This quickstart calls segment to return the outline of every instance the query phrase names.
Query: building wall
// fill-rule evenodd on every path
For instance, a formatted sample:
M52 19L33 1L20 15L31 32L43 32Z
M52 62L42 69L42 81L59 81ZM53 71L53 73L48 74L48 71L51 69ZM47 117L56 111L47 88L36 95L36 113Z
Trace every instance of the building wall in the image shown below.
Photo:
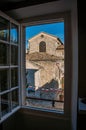
M39 35L37 36L39 37L33 38L30 40L29 41L29 53L39 52L39 45L41 41L44 41L46 44L46 53L50 54L51 55L56 55L56 48L57 48L59 44L62 44L56 39L58 38L52 38L54 37L46 34L41 34ZM42 38L41 35L44 35Z
M61 50L56 50L56 56L62 56L63 59L64 57L64 49L59 49Z
M42 98L57 99L59 99L59 94L57 94L57 90L58 88L62 88L64 89L62 84L61 81L63 76L64 78L64 48L62 49L61 47L60 49L58 48L61 44L63 47L63 44L55 37L45 33L40 33L29 40L29 51L26 55L27 63L32 62L32 68L33 68L33 65L39 66L39 68L35 71L33 76L34 78L35 96ZM31 78L31 74L29 74L29 70L34 71L35 68L31 70L31 64L29 69L29 66L26 66L28 70L28 77L30 77L29 79L27 79L28 82L32 82L28 80ZM44 47L44 52L40 52L40 42L44 41L44 45L43 47L43 43L41 44L42 46L41 50ZM43 91L42 90L42 89L46 89L47 92L49 89L49 92L47 93ZM31 58L29 60L29 57L33 57ZM32 54L35 53L34 55ZM45 46L46 44L46 48Z
M40 72L40 86L38 87L42 87L46 84L50 82L51 82L51 80L56 78L56 74L55 73L56 69L56 65L55 62L49 61L36 61L36 63L42 66L42 67L44 67L39 70Z
M64 74L64 60L61 60L64 58L64 49L57 50L57 47L61 45L60 41L55 37L45 33L41 33L37 35L29 40L29 52L26 57L29 57L29 54L33 53L38 52L37 54L40 53L39 50L40 42L43 41L46 43L46 52L44 52L42 53L49 54L49 57L50 55L52 60L52 55L54 55L58 57L63 58L60 60L58 59L53 61L49 59L45 60L44 61L41 56L40 62L39 59L34 61L33 60L33 64L35 64L39 66L40 66L42 67L37 70L39 71L35 73L35 77L34 75L35 81L35 89L37 90L39 88L43 87L47 84L48 84L54 80L56 81L58 85L57 84L57 88L58 88L62 87L60 83L61 77L62 79L61 71L58 69L62 69L62 70ZM38 72L39 73L40 76L38 76ZM36 54L34 55L36 58ZM47 55L43 55L46 56L47 58ZM59 66L57 64L58 62ZM54 83L53 86L54 88ZM29 63L29 60L28 61ZM27 67L28 69L28 66Z

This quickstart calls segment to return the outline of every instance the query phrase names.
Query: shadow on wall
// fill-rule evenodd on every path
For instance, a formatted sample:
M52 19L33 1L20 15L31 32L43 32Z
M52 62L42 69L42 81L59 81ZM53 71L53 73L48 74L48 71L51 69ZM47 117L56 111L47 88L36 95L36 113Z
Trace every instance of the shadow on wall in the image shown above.
M54 79L53 79L48 83L44 84L43 86L36 90L39 91L40 91L40 98L51 99L56 99L57 97L57 90L59 87L58 81Z

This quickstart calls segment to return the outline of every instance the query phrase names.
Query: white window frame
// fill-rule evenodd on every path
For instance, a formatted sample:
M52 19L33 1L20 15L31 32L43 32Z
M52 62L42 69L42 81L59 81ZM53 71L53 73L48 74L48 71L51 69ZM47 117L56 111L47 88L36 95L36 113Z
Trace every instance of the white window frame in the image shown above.
M5 66L4 65L0 66L1 71L3 69L10 69L9 73L10 72L11 74L11 69L19 68L18 69L18 74L19 78L18 82L18 86L16 86L13 88L11 88L11 81L10 84L10 88L7 89L7 90L0 92L0 96L7 93L11 93L9 99L10 100L12 100L12 91L18 89L19 95L18 96L19 100L18 98L19 105L17 107L13 108L12 107L12 101L10 105L11 106L11 110L3 116L1 118L1 112L0 115L0 123L1 123L10 116L18 110L19 110L21 105L20 96L20 57L19 59L20 55L20 36L18 36L18 44L12 43L10 40L5 42L4 40L0 40L0 42L4 43L5 44L9 45L10 49L11 52L11 47L12 45L16 47L18 47L18 57L19 61L18 59L18 65L11 65L11 64ZM20 24L19 23L8 16L1 11L0 12L0 16L5 19L9 21L10 25L10 30L11 28L11 23L18 26L18 31L20 34ZM1 105L0 107L0 112L1 110ZM9 58L10 62L11 63L11 59L10 60ZM10 74L10 78L11 80L11 76ZM10 33L9 34L10 36Z
M69 117L71 109L71 95L72 79L71 81L72 77L72 44L71 29L71 19L70 21L71 17L70 12L65 12L61 13L56 13L48 15L45 15L37 17L29 18L31 20L26 19L25 22L23 19L23 23L21 25L21 39L22 43L21 50L21 63L22 61L21 65L22 65L21 69L21 73L23 78L22 83L22 107L25 108L36 110L40 112L40 113L46 111L44 112L48 112L53 116L55 116L55 112L57 117L57 115L59 115L63 117L66 116L64 117ZM58 22L62 22L60 21L64 21L64 40L65 38L64 42L65 54L64 58L65 60L64 59L65 67L64 65L65 72L64 76L65 78L64 85L65 83L64 92L64 112L55 111L43 109L35 108L37 107L32 108L32 107L25 106L25 95L26 97L25 91L25 42L24 35L25 31L24 33L24 28L31 25L36 25L49 23ZM70 59L71 59L70 61L69 60ZM68 63L70 62L70 64ZM23 67L24 69L22 69ZM69 98L68 96L69 94ZM40 19L42 20L39 20ZM71 78L68 78L69 77Z

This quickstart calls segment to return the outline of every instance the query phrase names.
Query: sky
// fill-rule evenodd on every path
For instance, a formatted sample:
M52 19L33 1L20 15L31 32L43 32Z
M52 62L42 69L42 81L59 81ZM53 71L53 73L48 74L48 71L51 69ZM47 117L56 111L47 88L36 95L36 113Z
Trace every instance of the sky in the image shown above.
M34 36L40 33L40 32L44 32L57 37L61 39L60 40L64 43L64 22L57 22L57 23L43 24L39 25L31 26L26 27L26 31L25 29L26 35L26 43L25 41L26 45L26 49L28 46L28 40Z

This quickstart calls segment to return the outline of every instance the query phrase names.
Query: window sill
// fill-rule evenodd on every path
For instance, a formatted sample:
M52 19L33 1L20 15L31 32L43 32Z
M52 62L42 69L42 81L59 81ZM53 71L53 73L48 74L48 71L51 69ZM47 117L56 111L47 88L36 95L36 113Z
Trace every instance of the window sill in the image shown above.
M41 117L52 118L57 119L55 118L60 119L65 119L64 112L62 111L58 111L46 109L37 108L33 107L35 108L32 107L22 106L22 109L20 109L20 112L24 113L28 115L36 116Z

